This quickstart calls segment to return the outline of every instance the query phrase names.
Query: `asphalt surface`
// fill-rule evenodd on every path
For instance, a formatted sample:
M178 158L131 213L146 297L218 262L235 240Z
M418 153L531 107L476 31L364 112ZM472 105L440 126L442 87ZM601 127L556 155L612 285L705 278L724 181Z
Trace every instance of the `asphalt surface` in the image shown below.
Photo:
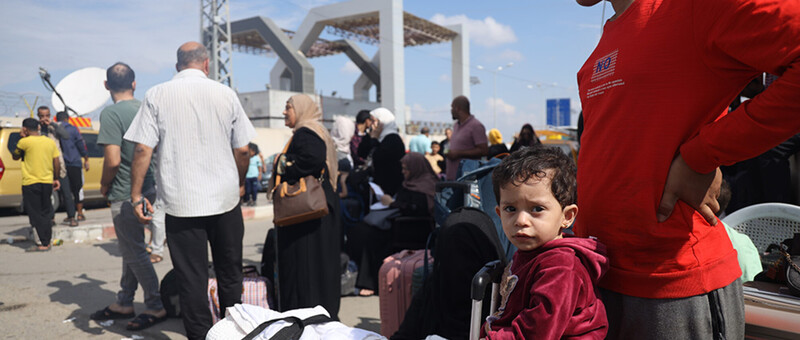
M45 253L26 253L24 249L33 245L33 241L22 241L30 230L26 215L20 215L10 209L0 211L0 290L0 338L19 339L185 339L181 319L171 319L145 330L133 332L125 330L126 320L115 321L112 325L101 325L97 322L89 319L89 315L115 301L121 273L121 259L116 240L100 238L78 243L67 242ZM378 297L342 297L340 318L346 325L378 332L380 327ZM259 265L266 231L272 227L271 218L246 220L243 251L245 265ZM83 225L110 223L110 209L100 206L86 210L87 221ZM160 279L173 267L167 250L163 262L154 265ZM134 306L137 312L144 310L143 293L138 289ZM63 212L58 212L55 219L60 222L65 216Z

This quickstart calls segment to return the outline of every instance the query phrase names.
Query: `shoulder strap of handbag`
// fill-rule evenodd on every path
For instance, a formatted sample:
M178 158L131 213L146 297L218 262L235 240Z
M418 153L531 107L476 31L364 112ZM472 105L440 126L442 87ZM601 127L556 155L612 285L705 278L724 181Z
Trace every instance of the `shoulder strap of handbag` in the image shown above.
M242 340L252 340L264 331L267 327L276 322L281 321L285 321L290 323L290 325L283 328L270 338L270 340L298 340L304 331L305 326L333 321L330 317L320 314L304 319L300 319L293 316L270 320L262 323L252 331L245 336Z
M293 135L287 142L284 148L281 153L277 156L276 157L276 161L278 161L281 155L286 154L287 151L293 139ZM273 188L277 188L278 186L281 182L281 176L277 171L273 172L275 173L274 179Z

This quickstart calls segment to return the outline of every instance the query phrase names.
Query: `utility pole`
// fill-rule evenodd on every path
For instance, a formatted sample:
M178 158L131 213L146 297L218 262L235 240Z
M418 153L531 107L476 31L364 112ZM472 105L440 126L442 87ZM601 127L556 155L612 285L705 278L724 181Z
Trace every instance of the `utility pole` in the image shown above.
M499 66L495 69L485 69L492 73L493 77L493 94L492 99L493 117L493 127L497 129L497 122L496 103L497 99L496 88L496 81L498 72L502 71L504 68L504 66ZM476 68L480 70L484 70L485 68L481 65L477 65ZM508 63L505 68L509 68L513 66L513 63Z
M200 39L207 49L209 54L210 63L209 72L209 78L220 82L233 88L232 49L232 44L230 24L229 0L200 0L201 4L200 23Z

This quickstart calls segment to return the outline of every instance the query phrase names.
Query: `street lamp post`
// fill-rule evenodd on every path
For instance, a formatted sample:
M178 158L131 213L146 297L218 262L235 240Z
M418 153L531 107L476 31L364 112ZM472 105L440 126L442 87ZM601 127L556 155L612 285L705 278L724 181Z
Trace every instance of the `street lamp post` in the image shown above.
M497 98L496 91L496 81L497 73L503 70L504 66L499 66L496 68L491 70L487 69L485 70L492 73L493 77L493 95L492 99L493 103L493 128L497 128L496 102ZM505 68L509 68L513 66L513 63L509 62L505 67ZM477 65L476 68L480 70L486 69L481 65Z

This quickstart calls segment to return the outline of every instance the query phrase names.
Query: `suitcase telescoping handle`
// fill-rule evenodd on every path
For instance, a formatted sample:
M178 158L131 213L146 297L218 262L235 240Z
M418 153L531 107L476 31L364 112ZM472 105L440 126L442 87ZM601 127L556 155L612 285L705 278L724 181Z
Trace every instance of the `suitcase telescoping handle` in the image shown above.
M472 308L470 322L470 332L469 339L474 340L479 339L480 329L482 322L481 317L482 315L483 301L487 286L491 281L492 287L490 313L493 313L497 307L497 301L496 297L499 285L505 265L499 259L488 263L478 271L473 278L471 288Z

